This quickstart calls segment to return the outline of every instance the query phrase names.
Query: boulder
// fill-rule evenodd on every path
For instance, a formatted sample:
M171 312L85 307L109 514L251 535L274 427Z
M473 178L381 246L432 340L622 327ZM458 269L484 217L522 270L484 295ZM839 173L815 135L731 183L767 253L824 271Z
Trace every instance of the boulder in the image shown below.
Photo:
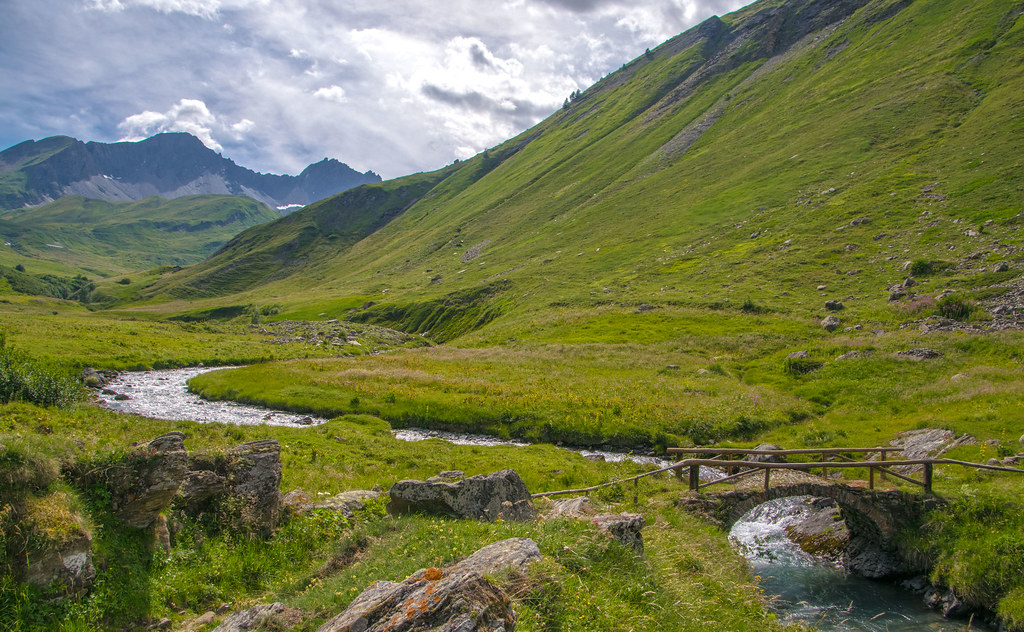
M365 590L342 612L322 625L317 632L402 632L428 629L446 632L513 632L517 617L511 607L511 600L501 588L486 578L511 572L524 573L529 565L542 557L533 540L518 538L491 544L451 567L422 569L402 582L377 581Z
M507 469L490 474L474 476L455 483L431 482L408 480L395 483L390 490L390 501L387 506L388 513L396 515L412 512L432 513L490 521L498 520L529 521L538 518L528 489L515 471Z
M112 508L117 516L129 526L140 528L148 527L162 510L170 505L187 473L187 455L184 445L184 433L174 431L158 437L129 454L121 467L109 469L106 473L106 482L111 495Z
M842 320L832 314L823 319L820 324L827 332L832 332L840 328L842 324Z
M840 301L836 300L830 300L826 301L824 305L827 310L832 311L840 311L845 308L844 304Z
M232 496L241 500L241 504L238 517L240 524L267 535L278 525L281 516L282 496L279 487L282 475L279 443L275 440L263 440L243 444L229 451L230 464L227 475L227 480Z
M809 358L809 352L805 350L793 352L786 356L787 359Z
M97 573L92 562L91 546L92 538L84 529L80 529L79 533L56 549L49 549L40 554L36 554L31 557L25 571L25 582L46 588L55 582L60 584L70 592L78 592L90 586Z
M200 470L196 471L188 471L177 493L185 503L201 503L216 495L225 493L228 489L226 478L210 470Z
M258 630L278 630L293 627L301 618L301 613L297 610L288 608L283 604L278 602L270 604L261 604L233 614L228 617L218 626L214 628L214 632L246 632Z
M242 444L216 458L206 455L193 455L189 460L190 470L184 478L176 502L176 509L194 518L208 511L220 512L233 528L269 535L280 522L283 505L283 497L279 488L281 476L280 446L276 440L265 440Z
M554 500L545 517L549 519L570 518L574 519L585 518L595 513L589 497L583 496L571 498Z
M450 483L455 483L464 480L466 477L464 471L458 470L451 470L449 471L444 471L432 477L428 478L426 482L433 483L441 482Z
M340 493L334 496L320 501L313 504L311 508L316 509L327 509L341 512L348 518L354 517L354 512L364 510L366 501L378 498L381 494L377 492L365 490L353 490Z
M641 531L646 524L645 520L640 514L630 513L613 514L607 513L595 515L591 520L600 530L608 534L625 546L633 548L639 553L643 553L643 540Z
M787 537L810 555L827 560L836 564L840 563L850 539L850 533L836 502L829 498L809 498L806 502L813 510L799 522L786 527Z
M785 457L781 455L761 454L749 454L744 457L744 461L760 463L781 463L785 462ZM760 451L774 451L783 450L780 446L772 444L759 444L753 449Z

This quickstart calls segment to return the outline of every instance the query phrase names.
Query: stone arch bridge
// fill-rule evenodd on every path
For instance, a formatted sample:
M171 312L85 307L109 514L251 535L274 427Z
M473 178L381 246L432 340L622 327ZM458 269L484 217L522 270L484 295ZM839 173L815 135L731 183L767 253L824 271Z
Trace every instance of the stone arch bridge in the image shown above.
M682 508L701 514L728 529L748 511L768 501L795 496L808 496L833 499L841 510L851 536L846 555L848 568L868 577L885 577L906 570L906 561L900 551L895 536L901 527L918 523L927 512L939 505L942 501L934 497L924 497L894 490L871 490L822 480L782 484L756 490L732 490L715 493L692 493L682 498L679 503Z

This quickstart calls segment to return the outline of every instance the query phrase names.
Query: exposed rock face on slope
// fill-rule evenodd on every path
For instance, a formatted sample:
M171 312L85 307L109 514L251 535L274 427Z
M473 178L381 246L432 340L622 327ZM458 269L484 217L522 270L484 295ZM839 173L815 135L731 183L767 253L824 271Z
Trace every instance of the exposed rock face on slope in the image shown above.
M195 137L185 133L158 134L144 141L113 143L84 142L68 137L55 137L18 144L0 153L0 177L18 174L24 179L24 191L8 191L0 199L0 210L50 202L66 195L77 195L114 202L143 199L155 195L168 199L197 194L226 194L247 196L273 207L309 204L361 184L381 181L380 176L369 171L361 174L336 160L326 159L310 166L297 176L262 174L239 166L206 147Z

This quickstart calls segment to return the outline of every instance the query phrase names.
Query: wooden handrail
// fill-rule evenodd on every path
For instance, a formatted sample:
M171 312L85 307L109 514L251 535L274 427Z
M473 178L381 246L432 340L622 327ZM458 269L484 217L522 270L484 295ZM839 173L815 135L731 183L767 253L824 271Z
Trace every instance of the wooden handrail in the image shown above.
M901 452L903 448L889 446L887 447L861 448L813 448L781 450L766 450L735 448L668 448L667 452L671 454L747 454L781 456L793 454L832 454L855 453L890 452Z
M770 463L751 461L726 461L712 459L686 459L665 467L649 471L639 475L584 488L537 493L530 495L534 498L589 492L615 485L631 482L637 483L640 479L673 470L680 477L684 467L697 468L691 469L690 488L693 490L746 476L759 469L764 470L767 490L770 470L777 469L808 470L814 468L869 468L873 489L873 471L877 469L904 480L923 486L927 491L931 492L932 472L935 465L949 464L1003 472L1024 473L1024 469L984 464L943 458L909 459L894 461L864 461L858 462L850 460L828 462ZM724 466L749 468L736 474L702 484L693 476L700 466L720 468ZM890 470L892 466L924 465L924 481L919 481ZM793 450L763 451L742 449L745 454L807 454L822 453L822 450ZM852 452L901 451L901 449L891 448L827 449L831 453ZM696 449L704 453L725 453L711 448L691 449L670 447L669 452L693 453Z

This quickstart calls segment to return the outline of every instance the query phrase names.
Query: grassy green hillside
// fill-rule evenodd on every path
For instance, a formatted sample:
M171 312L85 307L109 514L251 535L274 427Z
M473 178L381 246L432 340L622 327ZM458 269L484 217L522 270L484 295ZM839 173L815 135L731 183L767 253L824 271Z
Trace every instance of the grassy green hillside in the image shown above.
M86 271L91 275L107 276L162 266L176 266L194 264L213 254L241 230L278 218L279 214L268 207L248 198L223 195L186 196L169 201L155 196L138 202L114 203L74 196L65 197L44 206L8 211L0 215L0 235L5 243L0 252L0 262L35 267L57 264L67 270Z
M876 320L889 310L887 286L908 276L900 267L912 258L943 261L948 267L940 283L965 292L993 284L984 271L997 261L1018 259L1021 186L1012 175L1019 172L1022 33L1018 6L999 2L875 2L855 11L852 3L796 2L777 7L759 3L720 22L712 20L613 73L540 125L503 145L433 176L437 183L391 221L365 238L329 245L323 219L354 212L366 193L348 193L243 235L216 258L154 287L155 295L182 297L243 291L299 306L330 297L366 295L400 308L508 280L507 288L486 298L504 313L543 310L556 305L593 306L609 302L683 306L740 305L748 299L776 312L805 318L818 316L825 298L847 299L847 318ZM279 255L283 239L302 252L274 276L266 275L266 262ZM429 175L387 184L392 189L423 184ZM232 280L218 289L201 280L226 276ZM408 326L405 310L392 310L394 324ZM821 27L805 36L793 24Z

